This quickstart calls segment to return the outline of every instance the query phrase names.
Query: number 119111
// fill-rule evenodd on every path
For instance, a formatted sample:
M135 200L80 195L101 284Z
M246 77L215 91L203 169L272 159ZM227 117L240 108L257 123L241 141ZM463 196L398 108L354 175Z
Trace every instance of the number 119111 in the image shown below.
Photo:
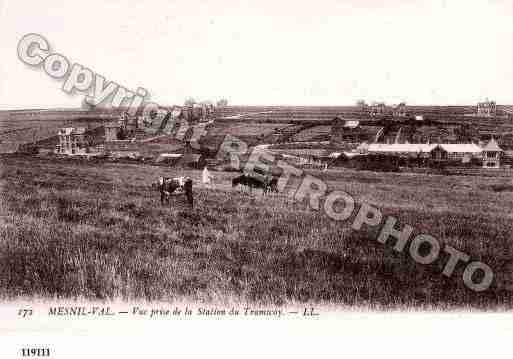
M48 348L22 348L21 351L22 357L49 357L50 355L50 349Z

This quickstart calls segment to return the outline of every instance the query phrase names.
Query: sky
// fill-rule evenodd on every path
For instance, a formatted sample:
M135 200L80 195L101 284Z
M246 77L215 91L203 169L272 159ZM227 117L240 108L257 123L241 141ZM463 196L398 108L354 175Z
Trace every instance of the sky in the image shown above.
M79 2L60 0L31 1L21 0L0 0L0 109L79 107L85 94L69 95L62 91L63 80L52 79L41 67L27 66L17 56L17 46L22 37L29 33L41 34L50 42L51 52L61 53L72 63L78 63L131 90L142 87L148 90L153 101L163 105L182 104L187 97L215 101L224 97L233 105L352 105L359 99L395 104L402 101L418 105L447 105L470 104L489 98L501 104L513 104L513 5L512 1L456 0L411 1L389 0L333 0L301 1L192 0L178 1L91 0Z

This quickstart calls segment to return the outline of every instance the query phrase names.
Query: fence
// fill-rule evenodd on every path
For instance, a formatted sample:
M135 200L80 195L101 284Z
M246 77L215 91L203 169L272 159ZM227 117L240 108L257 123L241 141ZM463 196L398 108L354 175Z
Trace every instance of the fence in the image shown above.
M509 168L501 168L497 169L493 168L486 169L482 168L476 168L448 167L441 169L432 168L428 167L400 167L401 172L410 173L435 174L449 175L472 176L495 177L513 177L513 169Z

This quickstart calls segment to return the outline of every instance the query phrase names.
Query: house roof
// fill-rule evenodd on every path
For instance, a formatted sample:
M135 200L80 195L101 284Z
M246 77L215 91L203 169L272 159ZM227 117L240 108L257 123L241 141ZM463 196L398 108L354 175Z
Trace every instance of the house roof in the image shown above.
M328 151L324 149L273 149L272 152L283 155L286 154L294 156L314 156L323 157L328 156Z
M501 152L503 151L499 146L495 139L493 137L488 143L488 144L483 147L483 151L490 151Z
M119 123L115 122L109 122L104 125L105 128L117 128L121 127Z
M373 143L368 145L368 151L371 152L417 152L415 153L422 152L429 152L436 147L436 145L428 144L401 144L397 143L391 144L387 144Z
M159 154L156 160L157 163L162 162L168 160L175 160L179 159L183 157L183 154L171 153L162 153L160 154Z
M2 142L4 143L0 143L0 153L13 153L19 150L19 145L18 143L10 142Z
M59 129L59 134L64 135L79 134L83 134L86 132L86 128L84 127L65 127Z
M179 158L183 156L183 154L175 153L163 153L159 154L159 157L164 158Z
M359 126L360 122L361 121L355 120L346 120L343 126L343 127L348 128L357 128Z
M471 143L467 144L442 144L436 145L442 147L443 149L449 153L481 153L482 151L481 147L475 144Z
M197 162L201 159L201 155L199 154L184 154L181 160L187 162Z

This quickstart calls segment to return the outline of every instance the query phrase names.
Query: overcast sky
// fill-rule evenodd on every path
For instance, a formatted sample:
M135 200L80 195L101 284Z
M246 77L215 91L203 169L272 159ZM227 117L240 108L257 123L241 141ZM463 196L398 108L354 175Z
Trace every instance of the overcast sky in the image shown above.
M152 100L161 104L181 104L188 95L201 100L215 100L225 96L231 104L272 105L351 105L358 99L417 104L472 104L487 97L503 104L513 104L513 3L509 1L435 0L431 1L367 0L312 1L244 0L128 1L94 0L82 1L48 0L42 1L0 0L0 109L67 107L80 107L83 95L70 96L61 91L62 81L53 80L40 68L31 68L20 61L16 54L17 43L26 33L39 33L49 40L51 49L130 89L140 86L150 91Z

